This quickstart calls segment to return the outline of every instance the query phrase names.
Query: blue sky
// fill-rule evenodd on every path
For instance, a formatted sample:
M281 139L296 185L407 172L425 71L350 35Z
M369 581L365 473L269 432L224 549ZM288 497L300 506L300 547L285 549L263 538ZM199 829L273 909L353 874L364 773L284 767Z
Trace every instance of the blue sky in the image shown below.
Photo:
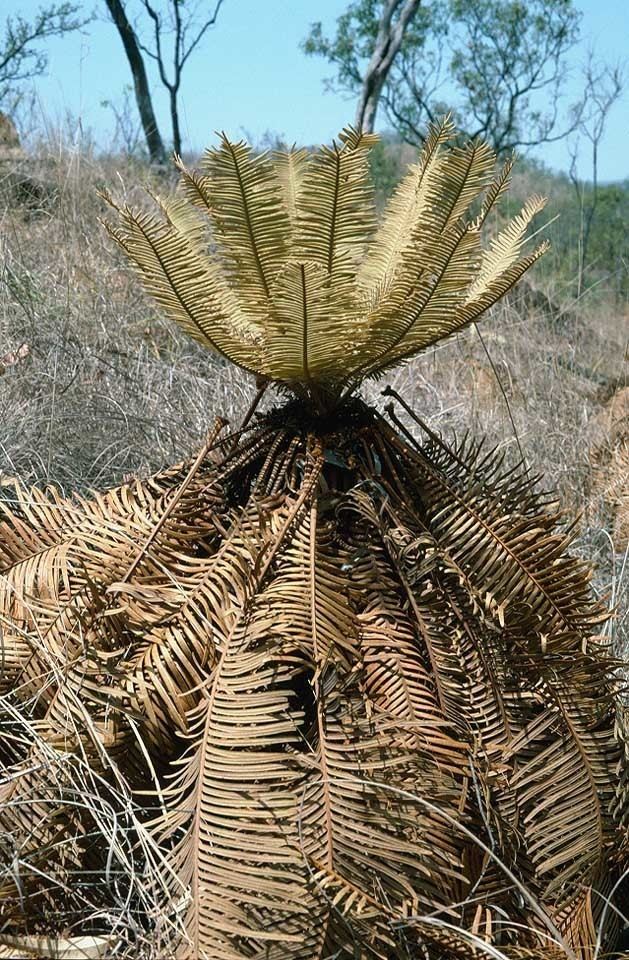
M233 136L246 133L259 140L267 130L281 135L289 142L315 143L333 137L346 122L353 120L354 102L324 90L322 81L331 71L320 58L306 58L299 47L311 21L319 19L331 29L347 0L225 0L218 23L186 67L182 100L182 124L187 150L198 151L212 140L214 130L223 129ZM86 15L95 8L99 16L79 34L49 41L49 74L36 82L39 109L53 126L69 114L73 119L71 127L91 130L100 144L106 144L112 128L111 112L101 104L106 100L120 101L130 76L121 43L102 2L85 5ZM576 98L578 90L578 69L592 45L600 57L613 62L626 57L629 32L629 0L575 0L583 14L582 42L572 56L568 97ZM600 176L605 180L629 178L629 84L622 101L613 108L600 158ZM569 158L565 144L547 145L534 154L555 169L568 169ZM41 4L38 0L3 0L0 23L5 12L31 16ZM168 133L166 105L161 94L156 94L156 106L162 120L164 136ZM583 153L581 173L587 177L590 167Z

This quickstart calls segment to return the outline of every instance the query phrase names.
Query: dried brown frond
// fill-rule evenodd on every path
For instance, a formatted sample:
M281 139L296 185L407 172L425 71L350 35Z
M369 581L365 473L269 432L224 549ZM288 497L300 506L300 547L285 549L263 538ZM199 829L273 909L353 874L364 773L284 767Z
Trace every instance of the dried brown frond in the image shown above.
M138 786L150 787L149 769L134 745L134 727L143 739L160 783L159 806L145 825L162 857L160 940L181 959L202 956L349 957L358 942L369 956L460 956L479 933L479 903L502 918L489 939L508 957L540 957L546 938L574 952L587 949L601 920L601 900L619 868L609 855L627 826L627 785L616 775L622 750L614 735L613 664L592 637L603 612L589 597L587 568L565 553L570 539L528 476L505 469L498 455L484 455L476 445L411 444L356 403L327 434L290 406L234 440L214 438L196 459L142 484L136 481L91 502L38 495L5 515L3 539L20 611L32 591L45 619L58 606L81 627L52 685L14 660L15 702L34 693L33 715L48 750L63 747L83 757L95 775L108 779L109 754ZM35 745L3 758L9 781L2 826L23 838L31 896L54 901L56 886L99 852L83 843L90 821L65 804L59 782L42 779ZM43 525L54 557L38 581L15 574L41 541ZM4 910L11 905L13 930L34 934L7 877ZM34 796L55 804L55 817L33 825ZM75 841L59 861L55 822ZM25 620L26 649L34 650L37 620ZM9 546L18 528L32 537L32 547ZM55 632L40 637L40 671ZM55 878L51 886L37 879L37 864ZM614 935L613 915L608 915L603 938Z
M544 248L521 255L530 221L544 203L535 196L487 247L482 241L487 216L508 187L510 163L495 176L493 154L485 144L452 145L453 129L447 120L432 128L419 163L402 182L378 230L367 162L373 138L348 128L331 147L267 157L225 138L204 156L200 173L181 169L180 192L148 214L121 204L111 233L134 262L149 293L196 339L259 377L258 401L269 378L298 399L260 415L251 407L243 428L228 436L220 419L194 460L84 499L21 487L0 506L0 612L3 628L0 711L0 923L8 949L76 950L75 932L93 937L87 948L137 960L251 960L450 959L487 955L518 960L594 960L613 949L623 911L621 880L629 862L629 782L618 668L598 632L608 613L591 591L589 567L570 553L574 532L528 471L471 441L447 443L422 423L396 393L386 419L352 396L358 384L468 325L510 288ZM410 418L429 438L422 444L406 428Z

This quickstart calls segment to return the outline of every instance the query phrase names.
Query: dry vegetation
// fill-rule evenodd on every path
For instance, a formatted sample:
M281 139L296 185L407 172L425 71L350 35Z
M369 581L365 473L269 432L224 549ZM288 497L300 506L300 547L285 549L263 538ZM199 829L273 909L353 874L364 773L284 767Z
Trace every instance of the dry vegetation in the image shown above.
M29 482L55 483L65 490L106 487L126 476L145 473L193 451L219 411L237 423L254 389L246 376L204 352L157 313L97 222L105 208L96 191L106 186L121 194L150 179L147 170L127 160L103 160L75 151L62 150L22 163L23 188L14 165L0 165L0 480L16 475ZM591 303L586 295L577 305L548 285L539 297L522 287L480 325L485 347L474 329L396 371L389 381L432 427L446 433L472 431L517 457L518 443L533 471L541 473L571 511L581 513L576 549L597 561L597 589L612 596L619 612L610 626L621 648L627 644L629 576L626 561L626 427L624 414L611 414L613 399L628 383L628 307L603 297L600 284ZM515 181L514 190L525 194L531 184ZM384 383L369 388L374 400ZM165 180L153 187L170 189Z
M99 160L88 154L64 151L29 162L21 182L13 167L0 168L0 483L11 496L10 477L72 489L103 489L129 475L143 475L193 452L219 412L237 423L255 390L243 373L208 355L157 313L96 220L105 211L96 191L106 186L122 195L128 184L147 183L149 172L127 160ZM396 371L388 380L432 428L446 433L470 431L503 448L508 458L517 459L521 450L533 472L544 473L544 484L555 489L570 512L580 512L575 549L596 562L595 587L617 608L616 616L605 629L624 653L629 643L629 563L627 559L627 419L628 309L602 296L598 287L596 304L584 297L576 306L551 287L540 297L520 289L481 324L482 338L473 329ZM95 803L97 827L116 849L111 867L129 880L94 916L95 922L109 911L111 935L123 927L134 932L135 944L129 957L155 957L156 941L147 939L135 917L138 903L150 914L151 891L134 871L134 852L120 841L128 828L140 831L124 784L114 787L99 811L99 785L78 757L63 771L65 795ZM370 385L370 398L383 407L382 382ZM33 730L25 727L25 736L32 744ZM168 190L168 181L151 186Z

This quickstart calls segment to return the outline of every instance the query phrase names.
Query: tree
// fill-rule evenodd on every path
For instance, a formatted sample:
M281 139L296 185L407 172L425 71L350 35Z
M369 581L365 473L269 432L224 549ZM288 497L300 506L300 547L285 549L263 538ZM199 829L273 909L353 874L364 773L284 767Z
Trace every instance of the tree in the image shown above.
M333 38L325 36L321 23L314 23L303 46L307 54L323 56L337 68L336 77L328 81L333 87L357 94L360 103L368 102L371 112L363 117L372 124L379 97L390 123L408 142L422 143L424 125L449 108L469 136L483 136L500 153L561 138L574 129L576 118L562 127L559 112L565 72L565 55L578 37L580 17L571 0L441 0L425 5L417 5L405 22L399 4L377 0L355 0L338 20ZM380 64L375 85L372 78L374 59ZM390 14L390 6L398 9L397 21ZM446 47L450 52L446 63L442 56ZM539 106L541 100L551 105L547 109Z
M595 936L608 956L619 924L609 904L628 863L629 786L620 725L623 677L598 634L605 610L590 591L588 565L566 552L574 533L534 478L472 440L453 445L434 433L391 388L383 412L360 400L359 385L474 323L547 249L528 245L529 225L545 202L534 196L497 237L485 238L487 217L505 192L511 163L494 175L496 155L479 141L454 149L455 130L445 120L431 130L421 159L405 175L377 228L368 154L374 138L348 128L331 147L263 155L224 137L193 172L182 164L178 198L157 198L153 213L112 202L118 216L110 231L161 308L198 342L262 381L242 424L230 430L220 416L194 459L87 500L19 488L0 508L0 620L3 626L0 761L0 922L23 944L35 908L39 936L70 929L109 934L109 956L199 958L299 960L390 958L461 960L474 954L524 960L571 960L588 955ZM98 825L129 782L145 795L131 836L117 823L115 844ZM109 905L116 891L134 922L125 925ZM263 392L274 389L277 404L258 410ZM79 802L68 780L79 762ZM213 244L202 243L205 221L211 223Z
M105 0L113 20L121 36L134 80L138 107L142 120L151 159L160 162L164 159L163 141L159 133L151 101L150 91L143 54L155 64L160 81L167 90L174 152L179 155L182 150L182 142L179 111L179 97L185 65L208 31L215 23L224 0L216 0L211 13L207 13L204 0L188 3L183 0L166 0L161 6L148 0L140 0L139 4L144 14L144 23L130 22L122 0ZM167 51L169 37L171 49ZM150 40L142 39L149 34Z
M405 34L420 5L420 0L386 0L379 21L373 52L365 70L356 116L356 125L357 129L373 132L379 99L388 74L400 49Z
M579 260L577 286L577 296L581 295L591 236L599 200L599 182L598 159L600 145L603 139L610 111L623 92L626 79L625 67L621 64L611 65L597 62L591 52L584 68L584 89L583 106L579 112L576 128L577 134L571 148L570 178L577 195L581 216L581 226L579 246ZM588 184L578 176L577 162L581 137L589 143L591 154L591 179Z
M146 69L135 31L127 17L124 7L121 0L105 0L107 6L113 21L120 35L133 77L135 97L151 161L157 163L163 163L166 157L166 153L155 115Z
M47 67L48 60L46 51L40 48L40 44L51 37L60 36L78 29L89 21L79 16L81 6L70 3L62 3L41 8L32 21L28 21L19 14L13 17L7 17L4 28L4 36L0 42L0 106L4 107L19 94L20 87L23 83L44 73Z

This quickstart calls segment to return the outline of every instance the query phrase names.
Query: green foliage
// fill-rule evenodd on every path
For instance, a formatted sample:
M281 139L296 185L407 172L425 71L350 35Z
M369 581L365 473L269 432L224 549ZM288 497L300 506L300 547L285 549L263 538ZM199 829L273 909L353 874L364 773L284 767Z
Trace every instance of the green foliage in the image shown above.
M354 0L337 20L337 30L334 38L325 37L321 21L313 23L309 34L302 44L302 48L307 55L322 55L337 68L337 79L328 81L331 87L355 92L361 83L364 63L371 55L376 39L382 3L378 0ZM427 6L421 6L406 32L403 45L404 50L423 49L430 36L445 35L447 6L440 0Z
M520 166L524 180L520 194L525 195L533 179L539 191L552 198L548 208L549 219L553 220L546 232L551 241L551 250L538 270L541 280L556 279L571 293L575 292L579 263L579 254L583 237L585 211L592 199L593 184L584 184L581 203L567 175L551 173L532 161L521 161ZM629 181L597 185L596 216L593 221L588 246L587 261L585 265L584 288L594 285L596 291L612 295L621 300L626 299L629 293ZM515 209L519 187L516 181L512 198L505 205L505 214L511 203Z
M487 245L481 243L483 223L508 186L511 162L494 178L496 155L482 140L456 146L457 134L448 117L430 127L423 151L397 187L378 229L368 158L378 137L347 127L331 147L256 155L245 142L231 142L223 135L220 147L206 151L198 171L186 169L180 160L180 195L171 199L157 199L157 216L109 201L119 214L119 224L107 227L138 270L146 289L172 318L203 345L265 380L276 380L321 411L333 408L361 383L471 324L508 291L545 250L545 242L520 257L529 223L546 203L540 196L532 196L503 231ZM213 252L208 256L207 227L211 230Z
M421 5L407 32L383 90L382 102L391 126L410 143L423 142L422 126L446 108L452 110L459 126L469 136L483 136L498 153L505 153L519 145L531 145L561 136L557 103L564 77L564 55L578 38L580 16L572 0L439 0ZM330 87L357 94L361 87L365 65L373 51L382 4L376 0L354 0L337 20L335 36L326 36L321 22L314 23L302 47L307 54L323 56L334 66L337 75L327 81ZM443 62L443 49L451 51L447 62ZM537 97L551 108L538 108Z
M593 227L590 250L592 264L599 262L610 267L615 263L619 265L624 259L624 276L625 290L629 293L629 178L622 182L609 184L599 187L597 214L598 220Z
M379 210L384 206L384 202L393 192L404 172L405 165L403 162L399 143L392 139L383 138L376 143L372 149L370 157L370 166Z
M474 133L488 136L498 152L542 142L556 135L556 107L546 114L530 102L529 97L544 89L546 98L559 93L563 70L562 57L577 39L580 17L570 0L508 0L451 0L451 13L454 23L454 43L450 68L453 80L462 97L459 110L477 127Z
M519 158L512 187L503 205L502 216L514 216L533 188L551 199L547 209L549 224L544 233L551 243L548 254L542 258L536 269L538 283L557 281L560 289L573 294L579 266L579 250L582 239L583 221L580 202L567 174L551 171L530 158ZM585 287L595 284L598 291L622 300L629 296L629 180L599 185L595 217L590 236L585 277ZM372 152L372 171L378 207L382 209L402 175L409 147L392 135L378 143ZM583 205L586 209L592 197L593 186L586 183L583 189Z

